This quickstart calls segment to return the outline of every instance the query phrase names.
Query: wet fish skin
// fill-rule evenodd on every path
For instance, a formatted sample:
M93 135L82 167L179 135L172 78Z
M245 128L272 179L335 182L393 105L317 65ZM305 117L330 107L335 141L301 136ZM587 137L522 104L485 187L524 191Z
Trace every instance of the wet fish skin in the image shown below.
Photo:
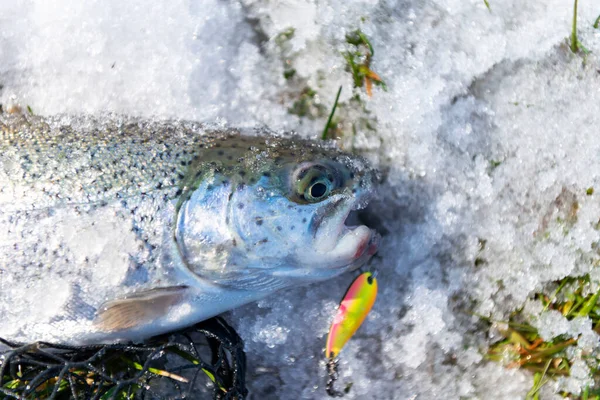
M376 250L378 235L364 227L346 228L343 223L350 210L363 205L373 190L374 173L364 161L333 148L295 139L291 140L270 136L243 136L231 129L219 129L188 122L153 122L117 116L99 118L62 116L45 119L31 116L0 114L0 316L0 337L26 341L43 340L66 343L83 343L138 339L182 327L262 297L286 286L326 279L363 264ZM331 193L318 201L303 199L307 185L313 184L322 178Z

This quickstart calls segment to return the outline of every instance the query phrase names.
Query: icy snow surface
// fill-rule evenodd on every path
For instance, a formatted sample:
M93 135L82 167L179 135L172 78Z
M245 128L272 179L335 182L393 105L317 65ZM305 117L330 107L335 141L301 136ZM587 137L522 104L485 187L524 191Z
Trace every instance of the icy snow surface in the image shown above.
M599 341L588 320L567 321L554 312L545 312L530 296L552 280L589 273L598 282L598 270L592 271L592 243L598 241L599 194L585 195L590 186L600 193L600 30L591 27L600 10L598 2L579 1L579 39L592 53L586 57L568 51L573 2L562 0L489 0L491 11L482 0L333 0L149 1L0 0L0 102L28 105L38 114L115 112L157 118L182 118L244 126L265 126L317 138L327 115L312 119L287 112L305 87L312 87L325 110L330 110L338 87L343 85L339 114L350 124L368 113L374 131L358 124L354 146L383 170L386 184L365 218L385 234L379 256L371 264L379 270L380 292L374 310L341 354L341 385L353 382L348 399L522 398L532 385L531 374L486 362L482 357L494 337L473 313L504 321L512 310L523 307L546 339L561 333L581 338L575 352L596 348ZM232 312L227 316L247 343L251 398L325 398L323 348L330 317L353 276L349 274L333 281L288 291ZM352 87L352 77L344 68L345 34L359 28L371 39L375 52L372 68L387 82L387 93L375 86L372 99ZM588 366L576 360L571 377L543 387L543 398L553 398L560 387L576 392L588 382ZM352 93L358 93L367 110L348 106ZM280 34L294 28L294 36L283 43ZM577 218L569 220L569 209L577 201ZM287 81L283 72L292 67L297 73Z

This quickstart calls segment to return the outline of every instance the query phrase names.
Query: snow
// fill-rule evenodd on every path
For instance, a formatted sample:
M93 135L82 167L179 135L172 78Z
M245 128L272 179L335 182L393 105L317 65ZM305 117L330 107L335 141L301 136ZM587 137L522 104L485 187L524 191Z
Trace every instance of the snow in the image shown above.
M600 142L597 135L600 122L600 30L591 27L600 9L590 1L579 2L579 39L592 53L586 56L572 54L568 48L573 3L559 0L491 1L489 11L482 0L431 0L420 2L385 0L323 0L157 1L153 2L0 0L0 103L29 105L36 114L117 112L154 118L181 118L247 127L262 126L315 138L319 137L339 86L343 87L338 115L345 117L344 130L356 121L355 148L377 164L386 177L379 199L372 204L365 219L385 234L379 255L371 264L378 269L380 295L364 326L340 353L340 385L354 383L346 398L412 399L417 398L523 398L533 384L531 374L484 361L482 355L497 335L484 329L473 312L502 321L522 306L547 339L559 334L582 337L573 354L572 376L544 386L542 394L548 398L564 388L576 393L589 382L590 368L582 361L583 354L598 347L598 338L587 319L568 320L533 303L531 295L554 280L589 273L597 289L600 277L591 260L597 259L592 245L600 239L595 226L600 216ZM323 350L330 317L353 277L349 274L334 280L281 293L227 315L245 341L249 363L248 380L253 398L325 398ZM372 68L387 82L387 93L375 86L372 99L354 88L341 53L347 49L345 34L361 28L375 48ZM326 111L313 119L288 112L306 86L317 91L314 102ZM278 35L294 27L294 37L282 44ZM283 74L287 68L295 68L295 78L286 80ZM358 93L362 106L350 107L353 94ZM365 128L365 117L376 129Z

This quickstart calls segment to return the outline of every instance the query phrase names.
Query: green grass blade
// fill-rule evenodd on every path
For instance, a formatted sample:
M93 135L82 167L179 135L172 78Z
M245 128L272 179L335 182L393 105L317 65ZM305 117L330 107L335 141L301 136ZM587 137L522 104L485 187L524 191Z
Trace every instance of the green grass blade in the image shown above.
M577 16L578 0L574 0L574 5L573 18L572 27L571 40L570 47L573 53L577 53L579 50L579 42L577 36Z
M542 372L539 372L534 375L534 384L531 390L527 393L526 398L528 400L539 400L539 392L543 385L549 381L545 377L547 373L551 363L552 359L549 359L546 363Z
M371 56L374 56L374 50L369 40L366 36L362 31L358 31L358 34L360 38L363 42L365 44L368 46Z
M586 386L584 390L583 391L582 396L582 400L588 400L589 394L589 386Z
M552 356L562 351L566 348L575 344L577 340L573 339L568 339L570 340L565 341L550 347L545 348L541 350L535 351L531 353L532 358L542 358Z
M327 134L331 124L335 111L337 107L340 95L342 90L342 86L341 85L338 91L333 107L329 116L321 137L322 141L327 139Z
M186 383L190 382L185 378L180 376L166 371L155 368L150 367L145 370L153 374L170 378L180 382ZM144 366L136 361L130 360L123 357L122 360L126 363L132 366L140 371L144 371Z
M558 295L565 286L569 281L570 280L564 279L563 279L559 286L555 291L551 298L549 299L548 303L544 306L543 311L546 311L551 304L555 301Z
M597 302L600 295L600 291L598 292L597 292L586 301L580 310L575 316L582 317L588 316L595 306Z

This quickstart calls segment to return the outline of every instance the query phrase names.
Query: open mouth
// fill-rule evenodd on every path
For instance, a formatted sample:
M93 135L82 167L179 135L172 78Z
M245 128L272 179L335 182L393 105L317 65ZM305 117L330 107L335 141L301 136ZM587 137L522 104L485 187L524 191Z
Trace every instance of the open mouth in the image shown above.
M357 243L354 254L352 258L355 260L366 257L367 259L374 255L377 252L380 240L380 235L374 230L370 229L366 226L360 224L358 209L352 209L344 222L344 226L341 233L343 236L350 235L356 237Z
M326 254L331 263L332 267L336 268L350 266L356 269L370 259L377 251L381 236L374 230L362 225L358 217L358 210L366 205L364 199L350 198L341 198L330 203L318 222L318 227L315 233L316 245L318 251L322 254Z

